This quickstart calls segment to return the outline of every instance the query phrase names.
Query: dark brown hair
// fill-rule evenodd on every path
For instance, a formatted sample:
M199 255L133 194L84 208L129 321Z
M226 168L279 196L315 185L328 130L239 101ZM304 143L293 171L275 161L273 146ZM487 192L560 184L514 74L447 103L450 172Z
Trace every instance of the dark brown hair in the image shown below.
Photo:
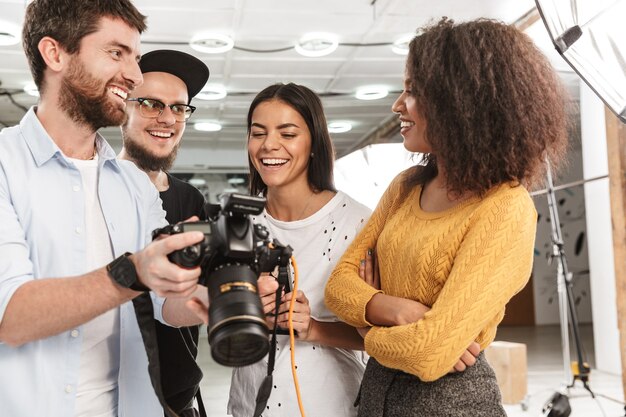
M562 162L567 146L566 94L549 62L528 37L514 27L502 23L484 19L458 24L446 18L427 28L411 41L406 69L410 84L410 94L416 98L427 124L426 137L434 153L424 156L425 165L413 168L404 184L410 188L417 184L423 184L437 175L437 155L446 174L447 189L452 193L473 193L482 195L493 186L510 181L517 182L529 187L535 186L543 177L546 157L556 169Z
M120 19L141 33L146 29L146 17L139 12L129 0L35 0L27 6L23 29L23 47L26 54L34 81L40 91L43 87L43 76L46 65L38 49L38 45L42 38L48 36L56 40L68 53L73 54L79 51L81 38L97 31L100 18L105 17Z
M247 132L250 136L253 112L258 105L266 101L277 100L288 105L298 112L306 122L311 138L311 150L313 157L309 159L307 175L308 182L315 192L326 190L336 191L333 179L333 173L334 151L321 101L317 94L305 86L290 83L286 84L279 83L270 86L259 92L250 105L247 118ZM248 156L250 175L250 191L253 196L261 193L266 194L267 186L262 180L260 175Z

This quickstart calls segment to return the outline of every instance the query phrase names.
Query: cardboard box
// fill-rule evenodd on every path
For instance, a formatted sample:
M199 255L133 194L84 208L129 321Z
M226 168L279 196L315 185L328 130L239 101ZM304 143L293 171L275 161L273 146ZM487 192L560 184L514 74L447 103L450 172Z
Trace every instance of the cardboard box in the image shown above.
M516 404L522 402L527 393L527 353L525 344L501 341L495 341L484 351L488 362L494 370L502 396L502 402L505 404Z

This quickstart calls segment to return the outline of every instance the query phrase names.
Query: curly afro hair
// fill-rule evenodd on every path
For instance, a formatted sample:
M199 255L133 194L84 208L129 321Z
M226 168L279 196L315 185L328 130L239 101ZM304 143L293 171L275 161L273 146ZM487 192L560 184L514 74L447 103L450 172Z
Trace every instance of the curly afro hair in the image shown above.
M568 143L567 96L555 72L545 57L528 37L514 27L495 21L482 19L458 24L444 17L437 23L426 28L411 41L406 70L411 89L408 93L416 98L426 121L426 138L434 152L424 156L425 165L416 166L409 174L405 184L410 188L417 184L423 184L437 175L438 164L445 172L447 187L450 193L471 193L482 195L493 186L507 182L517 182L529 188L537 185L544 176L547 158L554 168L558 168L564 158Z

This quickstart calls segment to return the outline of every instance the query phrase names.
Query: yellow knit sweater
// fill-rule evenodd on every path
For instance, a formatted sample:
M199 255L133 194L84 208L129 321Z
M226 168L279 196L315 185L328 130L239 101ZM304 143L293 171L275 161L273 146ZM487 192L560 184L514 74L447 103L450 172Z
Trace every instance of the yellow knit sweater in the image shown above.
M402 198L400 190L404 173L396 177L383 196L369 221L345 253L328 281L325 291L325 301L330 310L347 323L356 327L370 326L365 317L366 305L378 291L365 283L358 275L359 263L368 248L375 248L380 272L382 293L414 300L432 308L421 320L407 325L387 327L373 326L365 338L365 350L382 365L412 374L425 381L436 380L449 372L472 341L477 341L483 349L493 341L498 323L502 320L506 303L526 285L531 273L537 214L528 192L524 187L506 184L495 187L481 199L473 198L445 211L433 213L422 211L419 204L421 187L416 187Z

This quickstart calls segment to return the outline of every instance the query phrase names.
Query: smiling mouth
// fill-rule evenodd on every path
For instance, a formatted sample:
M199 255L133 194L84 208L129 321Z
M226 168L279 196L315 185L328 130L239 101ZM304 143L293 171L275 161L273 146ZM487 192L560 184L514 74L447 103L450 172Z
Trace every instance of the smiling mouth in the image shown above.
M128 93L125 91L117 87L109 87L108 90L115 95L121 98L122 100L126 100L128 96Z
M262 164L267 167L278 167L284 165L290 160L278 158L262 158L261 161Z
M147 131L150 135L156 138L163 139L168 139L172 137L174 133L170 132L166 132L152 131Z

